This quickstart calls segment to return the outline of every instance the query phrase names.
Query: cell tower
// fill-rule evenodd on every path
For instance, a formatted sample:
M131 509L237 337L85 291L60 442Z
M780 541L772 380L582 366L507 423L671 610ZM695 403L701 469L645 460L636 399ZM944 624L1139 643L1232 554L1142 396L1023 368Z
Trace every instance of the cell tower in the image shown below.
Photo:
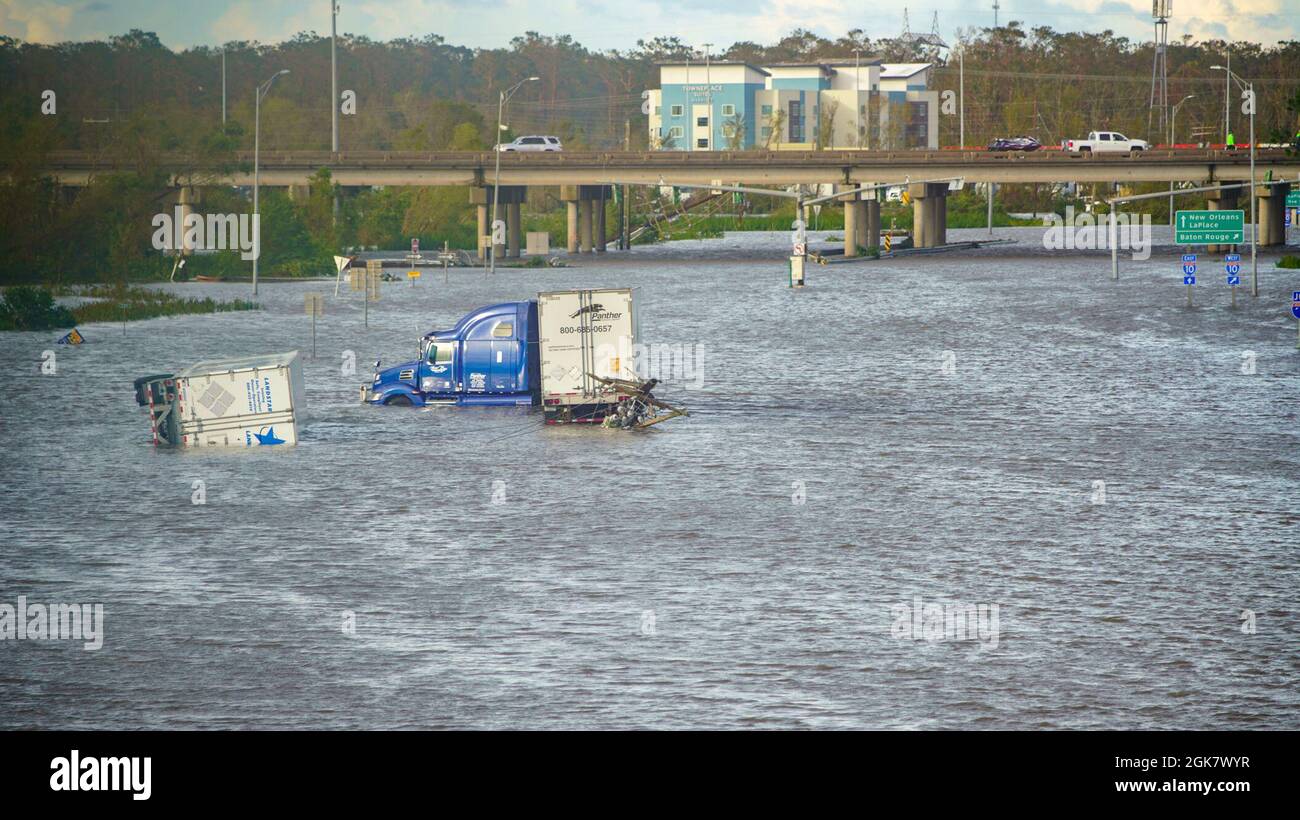
M998 28L998 13L1000 9L1000 5L998 0L994 0L992 6L994 15L993 24L994 29Z
M1155 31L1155 48L1153 60L1152 83L1148 116L1147 137L1151 136L1154 116L1159 110L1159 134L1166 134L1169 109L1167 51L1168 20L1172 15L1172 0L1153 0L1153 15Z

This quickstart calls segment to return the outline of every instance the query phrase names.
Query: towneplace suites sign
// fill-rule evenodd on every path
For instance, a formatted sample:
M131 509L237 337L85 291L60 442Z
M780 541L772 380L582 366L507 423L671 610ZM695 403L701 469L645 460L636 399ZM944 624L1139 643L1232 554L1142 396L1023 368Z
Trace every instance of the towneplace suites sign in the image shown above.
M1175 219L1175 243L1182 245L1224 244L1244 244L1244 210L1197 210L1195 211L1177 211Z

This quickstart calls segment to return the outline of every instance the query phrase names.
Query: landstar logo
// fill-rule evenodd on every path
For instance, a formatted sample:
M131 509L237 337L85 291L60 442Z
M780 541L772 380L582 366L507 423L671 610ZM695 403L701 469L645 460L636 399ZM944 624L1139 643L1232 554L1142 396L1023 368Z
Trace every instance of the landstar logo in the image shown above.
M133 800L148 800L151 795L151 758L125 757L89 757L81 758L79 750L73 749L68 757L55 757L49 767L54 771L50 778L51 791L127 791L133 793Z

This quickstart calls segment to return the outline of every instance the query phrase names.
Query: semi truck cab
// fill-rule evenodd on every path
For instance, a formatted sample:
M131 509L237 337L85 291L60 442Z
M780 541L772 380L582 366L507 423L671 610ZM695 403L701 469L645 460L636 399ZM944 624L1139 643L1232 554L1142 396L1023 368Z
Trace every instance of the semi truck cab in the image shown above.
M464 316L450 330L429 332L421 338L419 359L383 369L377 361L371 384L362 386L362 401L378 405L464 405L529 406L539 403L537 300L533 299L492 305L477 309Z

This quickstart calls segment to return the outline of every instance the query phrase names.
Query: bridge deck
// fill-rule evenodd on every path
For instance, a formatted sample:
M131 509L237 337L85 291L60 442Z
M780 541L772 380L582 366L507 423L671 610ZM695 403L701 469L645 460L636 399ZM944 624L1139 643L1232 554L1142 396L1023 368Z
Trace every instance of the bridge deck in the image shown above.
M1037 182L1159 182L1249 180L1249 151L1199 150L1154 150L1131 156L1124 154L1077 155L1055 150L1027 153L968 151L587 152L505 153L500 156L501 185L537 185L694 183L765 184L890 182L907 178L962 177L968 182L1032 183ZM262 185L302 185L321 167L330 167L335 182L344 185L481 185L495 178L495 152L305 151L263 151L260 158ZM90 176L121 169L111 161L86 152L56 151L49 156L49 172L68 185L83 184ZM1258 179L1271 172L1275 178L1300 176L1300 158L1279 149L1258 150L1256 157ZM252 184L252 152L239 152L232 159L233 172L216 175L231 184ZM162 166L175 173L203 174L190 156L167 155Z

